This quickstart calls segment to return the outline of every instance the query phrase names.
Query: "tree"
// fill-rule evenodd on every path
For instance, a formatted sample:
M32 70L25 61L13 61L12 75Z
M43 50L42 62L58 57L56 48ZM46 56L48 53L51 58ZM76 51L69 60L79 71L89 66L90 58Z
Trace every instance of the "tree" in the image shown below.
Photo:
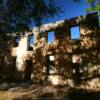
M88 8L86 8L86 13L97 12L98 12L98 14L99 20L100 18L100 0L85 0L85 2L89 5L91 6ZM83 0L72 0L75 2L81 2ZM99 21L100 24L100 20Z
M86 0L87 4L91 6L85 10L87 11L85 12L89 13L94 12L98 12L99 23L100 25L100 0Z
M55 1L57 0L0 0L0 33L5 33L9 32L18 31L29 29L30 25L31 22L34 21L36 25L37 26L41 25L41 23L43 19L57 15L57 14L62 11L61 10L60 8ZM77 2L81 1L79 0L73 0L71 1Z
M59 10L59 8L56 4L55 0L0 0L0 10L1 8L0 15L0 33L4 33L2 34L9 32L21 31L29 29L30 25L31 22L34 21L36 25L37 26L41 25L41 23L42 19L54 16L54 15L58 14Z
M86 3L90 5L90 7L86 9L86 12L96 11L100 11L100 0L85 0L88 2Z
M54 16L61 12L61 8L57 5L56 0L0 0L0 36L3 37L1 36L5 37L6 33L12 33L18 31L20 31L29 30L30 28L31 23L33 22L38 26L42 24L42 20L47 18L50 17ZM71 0L74 2L78 2L82 0L80 0Z

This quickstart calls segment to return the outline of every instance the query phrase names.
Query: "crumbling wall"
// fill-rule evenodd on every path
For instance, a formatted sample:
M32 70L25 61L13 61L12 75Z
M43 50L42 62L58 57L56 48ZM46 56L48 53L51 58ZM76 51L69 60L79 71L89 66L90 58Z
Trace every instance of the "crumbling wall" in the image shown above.
M69 47L70 45L69 44L70 38L69 29L68 31L66 27L68 27L66 24L61 28L56 29L55 38L55 43L57 41L58 42L55 46L54 44L55 50L55 66L56 66L58 71L58 75L61 75L63 77L67 77L65 78L70 77L71 69L71 55L67 52L67 48L71 48Z
M44 80L52 80L52 78L56 77L56 83L58 82L59 83L57 80L65 80L69 78L78 78L76 77L86 78L91 77L95 75L99 75L100 73L100 48L100 34L98 23L98 18L97 13L92 13L94 14L91 14L74 18L67 20L60 21L55 23L51 23L46 25L44 25L38 28L34 28L32 32L33 33L30 33L26 32L25 36L21 38L21 39L18 46L14 51L16 51L16 53L12 53L13 56L16 56L16 70L18 73L16 74L15 72L15 76L21 79L25 79L28 75L25 75L29 72L27 70L28 68L28 63L30 67L32 65L29 77L35 82L41 82ZM75 27L73 26L79 26L80 32L80 38L75 40L71 39L71 30L70 32L71 27ZM49 57L50 55L54 55L54 66L53 66L56 71L53 72L53 74L49 72ZM34 34L34 41L33 50L30 51L28 48L28 35L31 35L29 34ZM47 42L47 36L49 31L54 31L55 37L55 38L54 42L50 44L50 43ZM62 81L64 82L59 81L62 83L66 83L68 81ZM75 76L76 72L78 74Z
M25 70L25 65L26 57L25 57L27 49L27 36L24 36L24 38L23 36L19 42L19 44L17 50L16 64L16 69L18 73L17 76L17 77L21 78L20 79L24 77L24 74L23 74Z
M99 39L100 35L99 37L100 33L99 28L98 24L99 25L97 21L98 21L98 18L96 14L92 15L94 16L90 16L86 17L89 18L85 21L87 21L87 23L85 22L81 23L81 31L80 29L81 37L81 49L82 53L81 53L83 61L84 68L85 72L84 70L85 73L83 74L86 74L86 77L94 77L99 75L100 73L100 62L99 64L100 60L100 56L99 58L100 50L99 51L100 47L99 44L100 40Z
M1 40L0 43L0 77L3 78L7 78L11 79L15 77L12 76L14 76L15 64L16 61L14 57L12 57L11 53L11 49L14 45L15 41L14 43L14 38L11 38L9 37L5 40Z
M100 43L99 35L98 18L96 13L88 15L77 17L75 18L57 23L45 25L43 26L45 30L43 34L42 32L42 38L39 38L39 34L37 34L36 39L37 40L34 44L35 53L34 56L33 62L32 77L33 81L36 80L44 80L50 77L51 81L52 80L50 76L52 76L52 78L56 76L61 80L65 80L68 78L75 78L79 79L81 77L83 78L87 78L91 76L99 74L100 66L99 61L100 63L99 51L100 53L99 46L99 41ZM48 63L49 63L47 59L50 54L53 54L55 58L54 63L54 67L56 70L57 71L53 74L48 74ZM70 28L75 26L79 26L80 28L80 38L77 40L75 40L71 39L71 33ZM48 44L46 40L46 38L48 34L49 31L54 31L55 35L55 39L53 43L54 44ZM75 54L77 58L78 56L79 62L78 60L76 67L73 63L73 57ZM76 72L78 74L75 76ZM94 24L90 23L93 22ZM77 78L78 76L79 78ZM45 41L42 41L43 40ZM34 53L34 50L33 51Z

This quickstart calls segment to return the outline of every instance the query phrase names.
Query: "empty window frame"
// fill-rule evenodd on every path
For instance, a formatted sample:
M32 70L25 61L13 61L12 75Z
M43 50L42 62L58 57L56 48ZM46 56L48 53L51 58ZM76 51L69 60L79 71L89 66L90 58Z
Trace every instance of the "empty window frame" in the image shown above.
M47 57L49 57L48 61L49 59L48 64L48 74L52 74L55 73L54 60L54 55L50 55Z
M17 36L15 39L15 46L18 46L19 41L19 37Z
M33 49L31 50L33 50L34 39L34 35L32 34L30 35L29 36L29 50Z
M50 44L54 42L54 31L50 31L52 32L48 32L47 39L48 43L50 43Z
M17 35L16 39L16 43L20 42L19 41L19 37Z
M80 33L79 26L74 26L76 27L72 27L70 28L71 34L71 39L79 39L80 37Z
M76 73L82 73L83 71L83 67L82 56L79 54L76 54L72 55L72 61L73 67L73 71L74 75Z

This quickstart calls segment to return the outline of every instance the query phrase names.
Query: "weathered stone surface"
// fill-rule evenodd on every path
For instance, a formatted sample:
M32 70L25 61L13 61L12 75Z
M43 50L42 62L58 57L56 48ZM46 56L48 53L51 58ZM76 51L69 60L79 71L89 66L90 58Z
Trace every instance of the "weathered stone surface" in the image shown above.
M13 48L13 50L12 54L15 58L16 55L16 67L15 69L18 74L14 73L17 78L19 74L19 76L20 78L25 79L25 77L31 77L31 78L33 81L34 82L42 82L40 81L51 79L48 77L52 77L54 75L53 74L62 80L62 79L66 80L68 78L75 78L80 79L80 77L83 79L90 77L92 77L100 74L100 34L98 22L98 18L97 13L92 13L94 14L89 14L87 15L74 18L67 20L65 20L54 23L47 24L40 27L39 28L37 27L32 30L33 33L28 32L23 36L22 37L19 42L18 46L19 47ZM73 26L79 26L80 32L80 38L78 39L71 39L71 27L75 27ZM54 31L55 35L55 40L51 44L47 42L47 36L49 31ZM34 44L31 48L33 47L33 50L29 51L28 47L29 49L28 37L30 34L34 34ZM50 70L50 63L53 63L53 69L54 69L57 71L51 70L55 72L51 75ZM50 62L49 56L52 55L53 55L55 59L54 60L53 62ZM32 73L28 76L27 73ZM29 71L25 71L29 69L31 70ZM28 62L32 61L31 62L31 63ZM63 77L61 78L58 77ZM78 56L78 60L77 58ZM74 58L74 62L73 60Z

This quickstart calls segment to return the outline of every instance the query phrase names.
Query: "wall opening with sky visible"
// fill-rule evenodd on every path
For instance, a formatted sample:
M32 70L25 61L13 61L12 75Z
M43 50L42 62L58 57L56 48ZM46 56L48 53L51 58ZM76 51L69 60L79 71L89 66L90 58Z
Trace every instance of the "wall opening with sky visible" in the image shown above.
M48 43L53 43L54 41L54 31L50 31L52 32L48 32L48 34L47 39Z
M30 35L29 36L29 40L28 38L29 44L29 50L33 49L34 39L34 35L32 34Z
M71 39L79 39L80 37L80 33L79 26L74 26L76 27L72 27L70 28L71 34Z

